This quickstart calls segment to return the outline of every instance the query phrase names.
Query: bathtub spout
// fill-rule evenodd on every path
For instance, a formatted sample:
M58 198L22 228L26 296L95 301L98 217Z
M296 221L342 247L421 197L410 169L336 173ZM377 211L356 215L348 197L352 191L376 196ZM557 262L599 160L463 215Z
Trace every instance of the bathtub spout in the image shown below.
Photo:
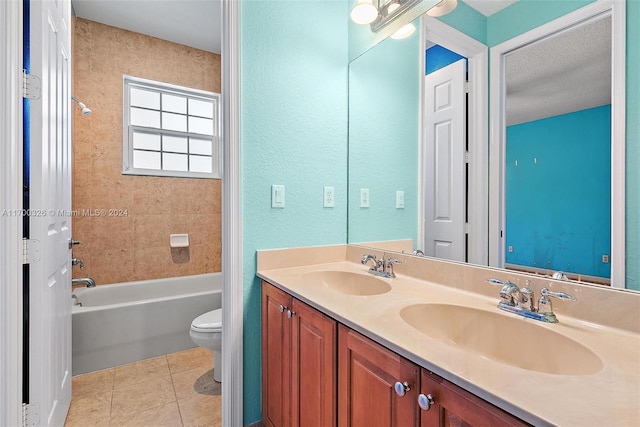
M88 277L89 278L84 278L72 279L72 287L79 285L86 285L87 288L91 288L96 286L95 282L92 278Z

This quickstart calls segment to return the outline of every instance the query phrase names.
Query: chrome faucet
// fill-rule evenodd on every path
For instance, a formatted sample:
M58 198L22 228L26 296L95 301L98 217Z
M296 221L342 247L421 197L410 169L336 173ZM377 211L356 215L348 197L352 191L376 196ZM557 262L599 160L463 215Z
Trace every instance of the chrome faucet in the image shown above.
M85 278L72 279L72 287L80 285L84 285L88 288L91 288L96 286L95 282L92 278L89 277Z
M393 266L400 263L400 261L394 258L389 257L385 262L384 253L381 259L376 259L376 255L366 254L361 258L361 263L365 265L371 260L374 264L368 269L369 273L379 276L387 278L395 278L396 276L394 272Z
M498 305L499 309L525 317L549 323L558 323L557 316L553 313L550 297L575 301L576 298L566 293L549 291L546 287L541 289L541 296L538 302L538 308L534 304L534 291L529 288L530 281L528 280L525 288L520 288L516 285L508 280L504 281L497 279L486 279L489 283L501 285L500 296L501 300Z

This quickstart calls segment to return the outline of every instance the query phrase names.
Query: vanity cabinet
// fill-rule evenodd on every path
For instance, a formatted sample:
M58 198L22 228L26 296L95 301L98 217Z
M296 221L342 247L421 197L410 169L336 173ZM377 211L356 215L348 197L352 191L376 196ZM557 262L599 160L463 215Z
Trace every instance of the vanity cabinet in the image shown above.
M335 321L270 284L263 282L262 291L262 360L263 382L262 386L263 422L266 426L282 427L335 426L337 417L336 379L337 375L337 325Z

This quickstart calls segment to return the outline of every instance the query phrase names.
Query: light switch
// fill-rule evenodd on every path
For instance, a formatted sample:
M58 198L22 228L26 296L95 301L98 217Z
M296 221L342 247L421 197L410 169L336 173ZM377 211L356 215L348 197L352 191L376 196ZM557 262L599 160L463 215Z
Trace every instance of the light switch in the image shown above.
M272 191L272 208L285 208L285 185L272 185L271 189Z
M396 191L396 209L404 209L404 191Z
M334 193L335 195L334 187L329 187L325 186L323 190L323 207L328 208L333 208L334 206Z
M361 188L360 191L360 207L363 208L369 208L369 189L367 188Z

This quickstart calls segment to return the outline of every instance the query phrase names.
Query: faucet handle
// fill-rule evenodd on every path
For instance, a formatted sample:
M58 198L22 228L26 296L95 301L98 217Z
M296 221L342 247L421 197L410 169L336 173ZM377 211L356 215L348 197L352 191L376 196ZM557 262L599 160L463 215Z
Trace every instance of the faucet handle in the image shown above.
M541 288L541 296L538 302L538 312L543 315L544 315L547 321L552 323L556 323L557 319L553 311L552 300L548 297L560 298L558 299L576 300L576 298L566 293L560 292L554 292L550 291L546 288Z
M502 280L494 278L486 278L485 281L492 284L501 286L510 285L516 286L514 283L508 280Z
M544 296L548 296L557 298L561 299L565 299L574 301L578 299L577 298L569 294L561 292L556 292L550 291L546 288L542 288L540 293Z
M72 258L72 265L74 266L79 264L81 270L82 269L84 268L84 263L82 259L74 258Z

